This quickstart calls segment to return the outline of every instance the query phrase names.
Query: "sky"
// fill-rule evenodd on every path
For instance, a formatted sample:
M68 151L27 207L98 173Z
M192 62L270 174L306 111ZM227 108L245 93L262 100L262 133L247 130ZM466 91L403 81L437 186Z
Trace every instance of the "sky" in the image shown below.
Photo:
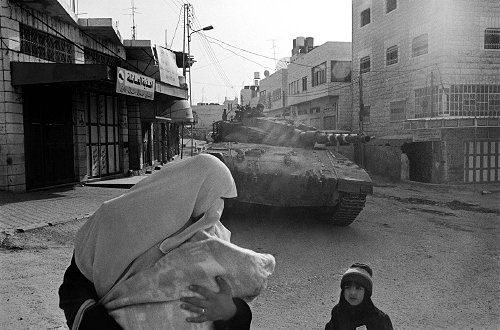
M183 51L183 3L191 4L191 25L192 31L211 25L213 29L192 34L190 45L192 54L196 61L191 70L191 90L192 104L203 103L222 103L226 97L230 99L239 98L240 90L247 85L253 85L254 72L260 72L260 78L264 78L264 71L275 72L280 59L291 56L293 41L296 37L313 37L315 47L329 41L351 41L351 0L292 0L286 1L276 0L174 0L77 0L78 18L104 17L113 19L123 39L131 39L134 18L136 29L136 39L151 40L153 45L160 45L176 51ZM136 14L131 15L133 6ZM178 72L182 75L182 69Z

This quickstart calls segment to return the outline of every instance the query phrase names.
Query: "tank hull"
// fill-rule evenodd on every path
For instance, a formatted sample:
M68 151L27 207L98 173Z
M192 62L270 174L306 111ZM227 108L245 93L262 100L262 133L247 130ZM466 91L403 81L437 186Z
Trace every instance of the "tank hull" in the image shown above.
M337 224L344 225L350 224L364 207L366 195L373 193L373 184L368 174L360 167L336 151L334 147L322 149L309 149L285 146L274 146L262 144L231 142L209 143L203 152L215 155L227 165L234 177L238 193L237 201L246 203L282 207L306 207L318 212L318 216L331 217Z

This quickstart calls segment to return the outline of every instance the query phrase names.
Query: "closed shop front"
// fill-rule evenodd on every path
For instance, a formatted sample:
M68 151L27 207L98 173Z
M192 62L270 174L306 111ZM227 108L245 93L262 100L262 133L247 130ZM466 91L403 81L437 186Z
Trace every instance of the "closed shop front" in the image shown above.
M88 159L88 174L89 178L97 178L109 175L120 173L119 126L119 121L117 101L117 97L112 95L106 95L94 93L89 93L87 115L88 113L87 155Z
M466 141L464 144L464 180L469 183L498 182L500 181L500 168L499 164L500 158L500 141Z

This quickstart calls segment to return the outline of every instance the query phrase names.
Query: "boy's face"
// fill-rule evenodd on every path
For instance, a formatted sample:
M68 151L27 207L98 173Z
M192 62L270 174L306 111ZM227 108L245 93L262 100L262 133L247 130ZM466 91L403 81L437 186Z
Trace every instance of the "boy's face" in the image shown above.
M345 285L344 290L344 297L345 299L350 305L355 306L361 304L364 298L365 291L364 287L363 287L358 284L354 282L350 282Z

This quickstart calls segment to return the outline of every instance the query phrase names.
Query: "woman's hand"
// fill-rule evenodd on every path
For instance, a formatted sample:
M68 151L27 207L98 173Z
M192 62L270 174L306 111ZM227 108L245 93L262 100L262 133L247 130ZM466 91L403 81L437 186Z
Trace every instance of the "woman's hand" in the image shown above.
M215 292L202 286L192 285L188 289L199 294L204 298L190 297L185 297L181 298L182 303L181 308L199 314L197 317L189 317L185 320L188 322L199 323L210 321L229 320L236 314L237 308L233 301L231 286L221 277L217 276L215 279L219 286L219 292Z

